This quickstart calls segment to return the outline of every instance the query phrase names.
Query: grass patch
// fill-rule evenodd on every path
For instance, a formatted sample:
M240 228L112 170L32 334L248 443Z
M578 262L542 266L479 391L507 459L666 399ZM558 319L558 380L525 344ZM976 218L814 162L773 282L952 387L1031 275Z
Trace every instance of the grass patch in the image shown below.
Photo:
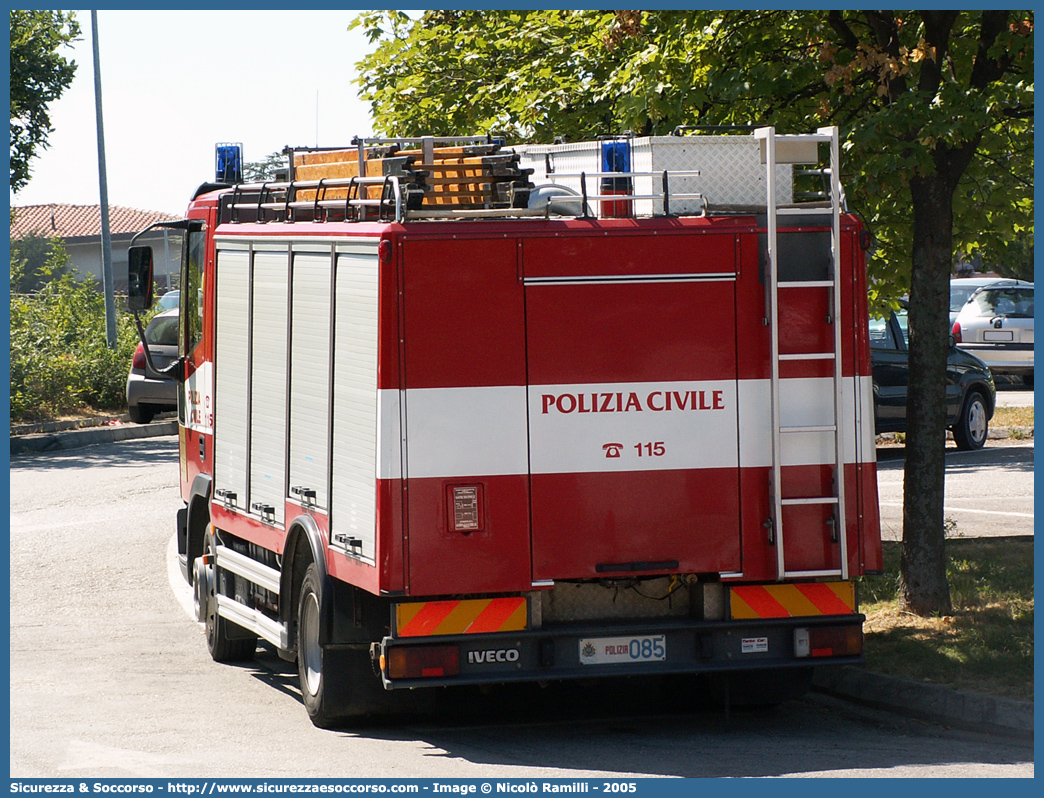
M897 596L901 542L884 542L884 574L863 578L860 583L861 610L866 614L866 667L874 671L984 693L1033 701L1033 537L1020 538L983 538L947 540L948 571L953 613L943 617L921 618L899 611Z
M996 408L994 416L991 422L991 426L995 428L1006 427L1034 427L1034 407L1012 407L1002 406Z

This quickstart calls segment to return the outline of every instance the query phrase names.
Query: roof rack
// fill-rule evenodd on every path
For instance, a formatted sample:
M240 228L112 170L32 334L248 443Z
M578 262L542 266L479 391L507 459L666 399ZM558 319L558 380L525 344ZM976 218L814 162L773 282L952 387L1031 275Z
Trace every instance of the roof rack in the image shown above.
M330 211L339 211L342 220L357 220L367 216L362 209L374 208L378 219L401 222L406 203L403 190L396 176L378 177L325 178L313 181L270 182L238 185L234 187L229 204L232 223L240 222L242 212L251 212L251 221L266 222L265 212L272 212L275 220L293 222L300 211L309 211L309 221L321 221L327 218ZM380 186L380 197L371 199L359 194L363 186ZM344 198L326 199L328 189L343 189ZM315 196L307 199L297 199L298 192L309 191Z
M672 216L670 209L671 200L691 200L697 202L701 209L696 215L705 216L707 209L706 200L702 193L696 192L670 194L670 178L698 177L701 173L697 170L680 170L674 171L664 170L660 172L604 172L554 173L547 176L553 185L558 180L580 180L580 194L572 197L564 196L554 198L556 203L571 203L580 202L582 211L579 215L586 217L590 215L588 200L594 200L612 203L631 203L636 200L654 200L662 203L662 216ZM633 189L616 190L614 187L626 180L629 186L634 178L648 178L661 180L662 191L645 194L634 193ZM590 178L600 179L602 186L599 193L589 194L587 180ZM630 204L623 207L628 212L623 215L633 215ZM618 205L614 211L620 210Z
M237 185L222 203L224 221L391 221L547 217L553 215L606 218L766 213L764 147L750 126L679 127L669 137L603 137L596 141L507 147L493 136L354 138L348 148L285 148L290 160L289 180ZM773 205L785 214L815 213L819 204L830 205L834 192L844 211L844 196L832 174L833 165L820 162L815 136L780 136L780 146L793 148L793 157L777 158L773 173Z

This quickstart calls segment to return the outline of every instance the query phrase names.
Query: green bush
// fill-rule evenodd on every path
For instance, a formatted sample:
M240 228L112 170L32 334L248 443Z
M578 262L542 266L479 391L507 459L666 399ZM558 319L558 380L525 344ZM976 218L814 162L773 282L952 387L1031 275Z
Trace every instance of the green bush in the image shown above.
M56 275L35 294L12 294L10 304L11 319L10 362L11 421L32 421L92 410L101 411L122 410L125 406L125 385L130 362L138 341L132 314L117 310L117 344L114 350L107 347L104 297L93 283L79 282L64 269L69 259L59 242L52 249L48 262L50 273ZM12 286L26 264L13 256L11 264Z

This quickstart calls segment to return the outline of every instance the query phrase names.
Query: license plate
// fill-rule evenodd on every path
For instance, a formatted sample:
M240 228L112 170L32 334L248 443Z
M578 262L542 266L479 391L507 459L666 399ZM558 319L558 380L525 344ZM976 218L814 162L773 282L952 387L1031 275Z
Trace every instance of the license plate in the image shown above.
M666 659L665 635L654 635L652 636L594 638L579 640L579 652L580 662L585 665L613 664L662 661Z
M999 331L987 330L983 332L983 340L989 342L1009 342L1013 341L1013 331Z

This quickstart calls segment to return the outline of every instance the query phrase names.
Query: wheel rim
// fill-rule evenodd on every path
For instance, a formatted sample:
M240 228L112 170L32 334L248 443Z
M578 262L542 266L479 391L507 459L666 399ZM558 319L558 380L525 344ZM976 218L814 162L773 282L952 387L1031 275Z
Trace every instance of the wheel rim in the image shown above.
M211 566L204 566L206 577L203 588L203 594L202 598L205 602L205 625L208 644L212 651L216 643L217 617L217 606L216 591L214 587L213 571Z
M968 428L970 436L975 443L981 442L985 439L987 432L987 420L985 408L983 404L980 400L976 399L970 404L968 415Z
M200 566L198 559L194 574L193 597L193 607L195 618L200 621L205 619L204 612L204 608L206 604L206 575L204 570L205 566Z
M205 547L205 556L202 560L202 565L197 575L202 576L202 580L197 579L197 587L199 595L199 599L203 604L204 619L208 646L212 652L217 642L217 625L216 570L213 564L215 559L213 541L207 540Z
M309 592L304 599L301 613L299 635L299 648L302 661L302 669L305 687L312 696L317 695L320 687L322 654L318 639L319 613L317 599L314 593Z

